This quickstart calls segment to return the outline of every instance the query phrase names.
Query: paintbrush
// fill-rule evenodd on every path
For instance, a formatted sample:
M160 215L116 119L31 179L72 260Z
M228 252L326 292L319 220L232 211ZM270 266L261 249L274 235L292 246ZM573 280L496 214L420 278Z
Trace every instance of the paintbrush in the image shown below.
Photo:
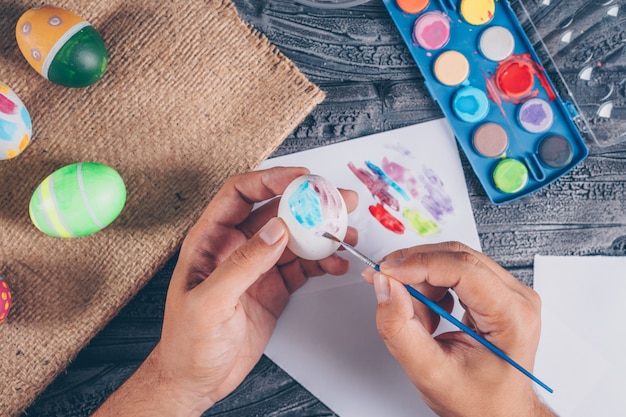
M404 286L413 297L423 303L435 313L444 318L477 341L486 347L495 354L507 362L528 377L550 393L553 393L553 389L548 386L516 362L508 356L499 348L472 330L433 301L428 298L410 285L405 284ZM338 243L356 257L377 271L380 271L380 265L362 253L352 246L346 243L326 231L323 236Z

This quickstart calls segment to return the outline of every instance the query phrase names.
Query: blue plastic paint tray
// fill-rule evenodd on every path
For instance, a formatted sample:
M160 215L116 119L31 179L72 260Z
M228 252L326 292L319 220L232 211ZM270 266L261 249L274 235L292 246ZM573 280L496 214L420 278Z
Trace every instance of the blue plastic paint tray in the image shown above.
M462 149L491 201L496 204L511 202L536 191L558 179L587 157L589 151L579 131L590 131L573 103L563 101L515 14L506 0L491 2L487 0L462 1L446 0L432 1L422 11L409 13L401 9L396 0L383 0L409 51L423 74L427 88L446 116Z

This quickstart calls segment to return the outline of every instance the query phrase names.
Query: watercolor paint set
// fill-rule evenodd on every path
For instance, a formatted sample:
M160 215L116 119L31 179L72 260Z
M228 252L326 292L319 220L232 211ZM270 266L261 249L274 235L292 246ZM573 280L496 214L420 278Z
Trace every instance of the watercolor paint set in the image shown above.
M495 204L511 202L536 191L558 179L587 157L589 151L574 121L579 116L574 105L561 99L507 0L383 0L384 3L424 78L427 89L440 106L469 162L491 201Z

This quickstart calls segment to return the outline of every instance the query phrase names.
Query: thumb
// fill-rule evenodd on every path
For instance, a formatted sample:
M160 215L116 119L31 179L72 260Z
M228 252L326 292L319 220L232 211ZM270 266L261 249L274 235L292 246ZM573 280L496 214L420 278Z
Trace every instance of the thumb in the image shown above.
M376 318L377 329L390 352L403 368L410 378L419 388L421 384L419 378L427 378L435 372L444 361L444 353L439 345L415 315L412 298L402 283L381 273L375 273L374 278L374 285L376 296L378 302Z
M211 294L211 296L230 303L236 303L240 296L245 293L252 284L261 276L275 265L284 251L288 240L287 227L280 218L272 218L252 237L238 248L212 272L209 278L202 282L197 288L206 295Z

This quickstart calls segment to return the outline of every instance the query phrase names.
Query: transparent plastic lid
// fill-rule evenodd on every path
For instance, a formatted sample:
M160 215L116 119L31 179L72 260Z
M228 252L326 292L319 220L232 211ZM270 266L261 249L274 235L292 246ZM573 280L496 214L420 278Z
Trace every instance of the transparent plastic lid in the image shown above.
M626 110L625 106L626 84L624 73L626 66L623 32L624 19L620 15L626 12L626 0L511 0L510 2L544 66L563 100L571 103L578 114L574 121L588 143L606 146L626 141Z

